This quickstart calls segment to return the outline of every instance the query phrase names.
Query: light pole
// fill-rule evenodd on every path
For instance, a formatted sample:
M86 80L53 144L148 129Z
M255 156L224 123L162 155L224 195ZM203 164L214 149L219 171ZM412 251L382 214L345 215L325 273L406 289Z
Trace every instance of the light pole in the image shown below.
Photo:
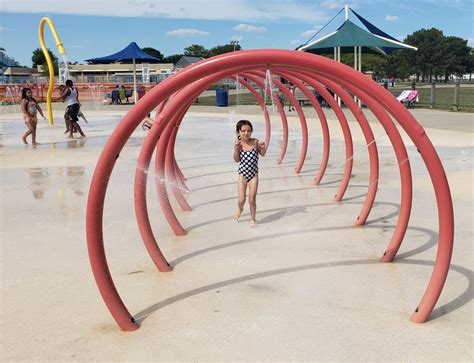
M229 42L231 43L229 44L233 45L233 51L235 52L237 44L238 45L239 45L239 41L238 40L234 40Z

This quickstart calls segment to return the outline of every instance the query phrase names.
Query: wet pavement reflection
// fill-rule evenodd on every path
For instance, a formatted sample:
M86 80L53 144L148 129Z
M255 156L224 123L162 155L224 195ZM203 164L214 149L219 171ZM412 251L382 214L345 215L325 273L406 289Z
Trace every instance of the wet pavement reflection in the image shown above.
M70 167L61 167L56 169L48 168L31 168L27 169L29 173L31 191L34 199L42 199L47 196L48 191L50 184L57 185L56 194L59 205L65 205L64 197L65 199L66 190L70 190L76 196L80 197L84 196L86 186L85 173L85 168L82 166L74 166Z

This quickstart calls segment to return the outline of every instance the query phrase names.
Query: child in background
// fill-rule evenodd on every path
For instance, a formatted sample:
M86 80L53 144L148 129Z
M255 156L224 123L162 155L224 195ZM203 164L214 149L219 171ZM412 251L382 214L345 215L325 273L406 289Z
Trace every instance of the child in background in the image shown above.
M67 134L69 131L69 125L70 127L69 119L67 116L67 111L64 116L65 121L66 129L64 133ZM78 118L82 118L85 122L86 123L88 123L88 121L83 113L80 108L81 106L79 103L79 111L77 116ZM63 93L66 87L67 86L61 85L60 84L59 89L60 93ZM74 129L73 132L74 133L78 132Z
M37 102L32 96L32 90L29 88L23 88L22 91L21 110L23 114L25 124L28 129L22 138L24 144L28 144L26 139L31 133L32 139L32 146L40 145L36 140L36 130L38 121L37 116L38 111L43 118L46 119L43 113L41 108Z
M154 121L151 117L151 113L149 113L147 117L145 117L142 124L142 128L144 131L149 130L150 130L153 125L154 125Z
M235 162L239 162L238 174L238 209L235 215L235 220L239 221L245 203L247 187L249 190L250 224L252 227L256 227L256 197L258 186L258 161L259 155L264 156L266 152L265 143L256 139L251 137L253 131L253 127L250 121L246 120L239 120L236 125L236 129L237 139L234 144L234 151L233 156Z
M79 109L78 118L82 118L85 122L86 123L88 123L88 121L83 113L81 109Z

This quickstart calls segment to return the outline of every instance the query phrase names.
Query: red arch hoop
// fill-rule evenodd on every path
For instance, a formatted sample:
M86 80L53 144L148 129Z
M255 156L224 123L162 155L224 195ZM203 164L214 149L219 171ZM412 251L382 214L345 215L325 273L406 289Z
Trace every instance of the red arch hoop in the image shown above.
M443 288L448 273L453 247L454 226L453 207L448 183L443 167L434 147L421 126L405 108L387 91L355 70L326 58L299 52L283 50L251 50L229 53L200 62L169 78L153 89L134 107L127 113L104 147L95 169L89 192L86 221L88 252L94 276L103 299L120 328L127 331L139 328L119 296L111 277L104 251L102 222L105 196L108 182L118 156L129 137L144 117L156 107L167 102L154 127L150 131L141 150L139 162L147 169L152 152L157 144L162 154L158 172L164 172L164 162L168 163L168 176L180 175L172 151L168 146L177 134L172 132L175 126L179 124L187 109L178 105L186 105L213 81L238 73L273 68L296 75L313 76L338 94L342 91L329 86L329 82L334 82L361 99L376 115L384 126L381 118L389 119L387 112L400 124L418 149L426 166L433 184L438 210L439 236L435 265L425 293L411 318L415 322L425 322L429 317ZM171 268L160 251L149 225L146 203L146 179L143 170L136 173L135 196L136 213L142 237L150 255L160 271L170 271ZM405 153L403 145L391 139L399 162L402 180L402 206L396 230L397 238L393 237L383 261L391 261L396 253L405 233L411 209L411 176L407 160L401 159ZM158 186L160 201L167 199L166 190ZM165 206L162 211L174 214L171 209ZM406 226L397 232L398 225ZM377 95L376 99L368 95Z

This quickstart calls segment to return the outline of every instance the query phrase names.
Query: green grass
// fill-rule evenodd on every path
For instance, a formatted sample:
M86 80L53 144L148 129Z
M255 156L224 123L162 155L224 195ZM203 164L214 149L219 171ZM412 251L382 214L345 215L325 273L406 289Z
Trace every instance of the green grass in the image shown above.
M435 109L452 110L454 103L454 86L446 87L436 87ZM474 87L465 87L461 86L459 98L459 107L461 112L474 112ZM426 88L418 88L419 96L419 101L415 107L422 108L431 108L431 86ZM389 89L394 96L398 96L403 89L411 89L408 87L404 88L396 89Z
M436 100L435 109L446 110L453 110L454 96L454 85L450 85L446 87L437 86L436 91ZM460 111L465 112L474 112L474 87L461 85L459 101L460 105ZM419 94L419 101L415 106L415 108L431 108L431 87L427 86L427 87L418 88ZM256 105L256 100L253 95L248 93L238 95L238 105ZM199 101L194 104L207 105L216 105L216 96L209 96L207 97L199 97ZM389 88L389 90L396 98L404 89L410 89L410 85L397 85L393 88ZM229 93L228 100L229 107L236 105L237 99L236 95L230 94ZM267 98L267 104L271 104L270 100Z

